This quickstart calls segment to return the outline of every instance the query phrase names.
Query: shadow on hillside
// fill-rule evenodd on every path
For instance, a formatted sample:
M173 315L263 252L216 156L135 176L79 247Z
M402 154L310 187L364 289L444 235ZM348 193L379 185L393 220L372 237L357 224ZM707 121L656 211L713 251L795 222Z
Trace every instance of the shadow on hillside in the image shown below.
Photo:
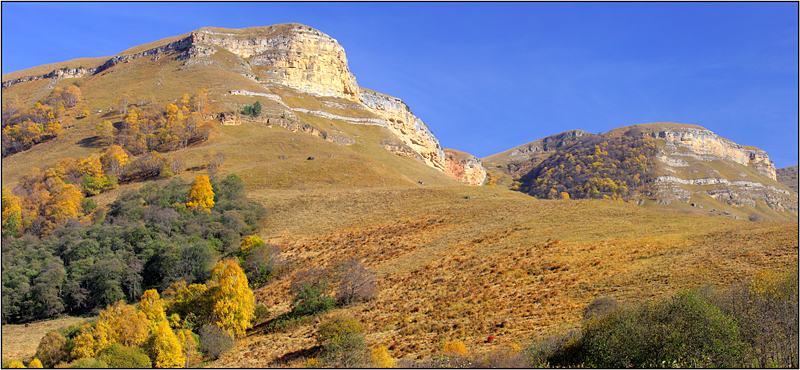
M321 356L322 352L322 346L316 344L316 346L299 350L292 352L287 353L277 358L268 365L269 367L276 366L285 365L291 363L291 362L301 358L317 358Z
M98 148L106 145L99 136L95 136L91 137L88 137L80 140L76 142L76 144L82 147L87 148Z

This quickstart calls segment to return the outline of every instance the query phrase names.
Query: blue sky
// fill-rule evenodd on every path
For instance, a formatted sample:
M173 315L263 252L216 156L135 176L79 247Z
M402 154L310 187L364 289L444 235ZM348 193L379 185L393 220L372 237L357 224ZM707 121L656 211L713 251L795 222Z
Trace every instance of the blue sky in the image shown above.
M766 150L778 168L798 164L798 3L280 3L2 3L2 73L7 73L39 65L84 57L111 56L133 46L184 33L206 26L239 28L295 22L314 27L337 39L345 47L350 67L361 86L401 98L424 120L443 145L483 157L571 128L597 133L632 124L667 121L700 125L742 145L752 145Z

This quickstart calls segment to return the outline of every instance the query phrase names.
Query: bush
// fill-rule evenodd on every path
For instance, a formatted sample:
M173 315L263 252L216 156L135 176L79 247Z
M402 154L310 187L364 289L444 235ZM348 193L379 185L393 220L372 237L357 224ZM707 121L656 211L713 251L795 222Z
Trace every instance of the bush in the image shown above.
M342 304L350 304L356 301L363 300L372 300L377 294L377 286L375 282L375 276L373 272L367 269L365 265L359 260L349 260L340 264L337 269L341 277L338 291L336 297L338 302Z
M209 324L202 327L199 333L200 337L200 347L201 351L215 360L219 358L224 353L233 348L235 344L235 340L229 332L213 324Z
M365 343L365 338L363 326L353 319L344 317L338 317L327 320L319 325L317 336L317 340L324 348L322 359L324 364L329 367L344 368L364 367L370 365L370 358L368 349Z
M61 362L68 359L67 341L65 337L55 331L51 331L44 337L42 339L36 351L35 357L39 359L45 367L52 367Z
M63 363L56 366L56 368L86 368L90 369L95 368L109 368L108 364L103 361L90 357L85 357L73 361L69 363Z
M255 321L259 321L264 320L268 318L270 314L269 310L265 305L259 304L255 306L254 316L255 314Z
M397 368L397 361L390 355L386 346L380 346L372 349L372 366L379 368Z
M733 318L740 329L741 339L748 347L743 365L759 367L798 367L798 293L797 270L795 266L792 270L781 273L770 271L761 271L754 279L735 284L724 290L709 292L709 299L723 312Z
M97 360L105 362L110 368L151 368L152 364L150 359L146 353L139 347L126 347L118 343L114 343L109 347L101 351L97 356Z
M297 316L311 315L328 311L334 304L336 300L328 295L329 285L329 280L327 272L321 269L307 269L297 273L291 287L291 291L294 295L293 300L294 308L292 313Z
M587 365L599 367L655 367L673 364L680 366L706 367L710 366L735 367L740 363L740 357L744 346L739 337L739 330L734 321L727 317L718 309L699 297L695 290L679 294L668 300L615 311L603 316L588 320L584 325L581 343Z

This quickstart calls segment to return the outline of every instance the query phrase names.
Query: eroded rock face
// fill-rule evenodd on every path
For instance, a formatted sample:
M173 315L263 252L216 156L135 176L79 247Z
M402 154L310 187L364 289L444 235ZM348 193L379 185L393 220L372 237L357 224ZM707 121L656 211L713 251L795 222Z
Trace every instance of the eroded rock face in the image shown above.
M690 150L689 156L705 161L718 159L732 161L747 166L751 164L761 173L776 181L776 174L774 165L764 151L756 148L747 148L731 141L720 137L708 130L683 127L676 127L649 134L654 137L667 140L666 150L659 156L660 160L666 163L672 162L674 165L683 161L675 156L687 156L687 152L680 152L673 150L669 150L670 144Z
M427 164L441 170L445 170L445 155L437 139L422 120L412 114L408 106L398 98L368 90L362 90L359 99L368 109L383 119L386 123L386 127L403 141L403 144L407 145L422 156Z
M446 166L445 173L454 178L468 185L475 186L480 186L484 183L487 173L480 160L474 156L470 155L458 155L462 153L456 153L446 150Z
M219 46L248 61L251 65L271 67L269 81L282 84L307 94L322 96L332 96L357 100L359 89L354 75L350 72L343 46L336 40L321 32L302 25L291 25L287 30L280 30L269 27L261 28L251 34L239 32L235 33L217 32L207 29L201 29L193 33L195 43ZM267 32L271 28L274 32Z
M740 174L739 178L727 178L721 173L711 170L708 177L684 179L687 175L694 177L692 165L698 162L719 160L733 162L756 169L762 175L776 181L776 170L765 151L756 148L745 147L723 138L706 129L676 126L676 127L651 131L647 134L655 138L667 140L659 149L659 153L656 158L661 169L676 175L666 175L657 177L653 184L658 203L668 204L674 201L689 202L693 193L705 193L717 200L735 207L751 206L755 208L757 200L777 211L797 211L798 206L797 198L788 192L757 180L743 180L744 174Z

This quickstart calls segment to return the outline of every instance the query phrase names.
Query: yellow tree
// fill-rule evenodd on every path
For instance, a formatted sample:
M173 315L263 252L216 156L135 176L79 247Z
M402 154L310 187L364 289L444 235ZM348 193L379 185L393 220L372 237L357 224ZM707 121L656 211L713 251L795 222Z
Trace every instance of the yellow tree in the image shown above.
M113 305L109 305L105 310L100 311L99 316L99 320L105 323L104 327L108 329L107 337L111 343L116 342L128 347L138 346L142 345L149 335L149 323L146 314L142 312L137 312L133 306L125 304L121 299Z
M227 258L218 262L211 270L211 279L208 284L212 302L212 313L217 319L216 324L221 328L226 330L233 335L240 337L245 334L245 330L249 327L254 316L255 305L253 292L248 285L247 277L239 265L236 258Z
M22 217L21 202L20 198L13 194L7 187L2 187L2 235L20 236L22 232Z
M151 359L153 359L153 366L159 368L169 368L184 367L186 363L186 358L182 350L182 345L166 320L162 320L156 326L152 334L145 345L145 347Z
M162 321L166 321L166 316L163 305L163 302L158 293L154 288L149 290L145 291L138 306L139 311L145 314L153 327Z
M183 329L185 330L177 330L176 336L181 346L183 356L186 360L186 366L193 366L202 358L202 354L197 350L198 342L193 333L189 330Z
M112 344L108 337L108 330L107 325L104 321L98 320L93 328L90 324L84 324L81 328L80 332L73 340L73 347L71 353L71 358L95 357L97 353L108 347Z
M59 224L64 221L70 218L77 218L82 208L81 205L83 198L82 194L75 185L69 184L60 181L56 181L50 188L50 193L52 196L47 203L44 214L45 218L55 224Z
M118 145L112 145L101 155L100 160L104 168L106 169L116 176L121 177L125 172L125 167L128 163L129 159L123 148Z
M64 90L64 94L62 95L64 99L65 104L70 108L74 107L78 103L82 100L82 94L80 88L74 85L70 85Z
M209 178L205 175L199 175L194 181L190 189L186 206L191 209L200 208L207 210L210 210L214 205L214 193Z
M194 111L204 115L206 114L209 106L209 102L208 91L207 89L203 88L196 93L192 98L192 100Z

